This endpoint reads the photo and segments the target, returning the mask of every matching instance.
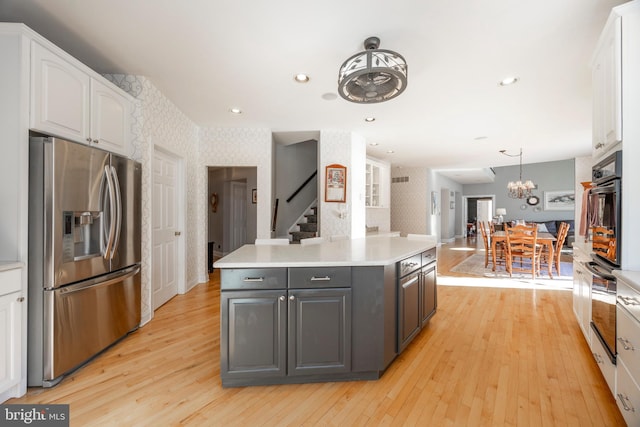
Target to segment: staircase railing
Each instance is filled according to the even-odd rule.
[[[275,201],[274,210],[272,224],[272,232],[275,232],[276,230],[276,226],[278,210],[279,199],[277,197]]]
[[[290,197],[286,199],[287,204],[317,175],[317,170],[312,173],[310,177],[305,180],[299,187],[299,188],[294,191]]]

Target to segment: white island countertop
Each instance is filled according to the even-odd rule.
[[[640,292],[640,271],[619,270],[615,270],[611,273],[622,280],[638,292]]]
[[[435,237],[422,240],[409,239],[405,237],[381,237],[343,240],[312,245],[302,245],[294,244],[277,246],[251,245],[245,245],[215,262],[213,267],[222,269],[239,268],[294,267],[372,266],[380,266],[389,265],[432,248],[436,246],[437,242]]]

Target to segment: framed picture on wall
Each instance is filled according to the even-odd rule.
[[[565,191],[544,191],[544,210],[575,210],[575,190],[567,190]]]
[[[325,202],[337,202],[342,203],[346,202],[347,169],[346,167],[338,164],[333,164],[326,166],[325,183]]]

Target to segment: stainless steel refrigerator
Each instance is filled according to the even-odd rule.
[[[141,291],[140,270],[141,248],[141,163],[91,147],[51,137],[31,137],[30,141],[29,188],[29,274],[28,385],[49,387],[57,384],[63,377],[139,326],[141,314]]]

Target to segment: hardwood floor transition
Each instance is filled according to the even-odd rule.
[[[156,312],[152,321],[51,389],[31,388],[26,396],[5,403],[70,403],[71,426],[162,426],[179,425],[228,426],[289,425],[293,426],[338,425],[503,426],[624,426],[624,421],[582,335],[572,310],[572,293],[568,291],[509,289],[441,285],[438,289],[438,310],[428,326],[392,364],[380,380],[370,381],[251,387],[222,389],[219,377],[219,272],[213,272],[208,283],[197,285],[189,294],[176,296]],[[465,277],[448,272],[455,264],[474,253],[475,241],[460,239],[439,249],[438,275]]]

